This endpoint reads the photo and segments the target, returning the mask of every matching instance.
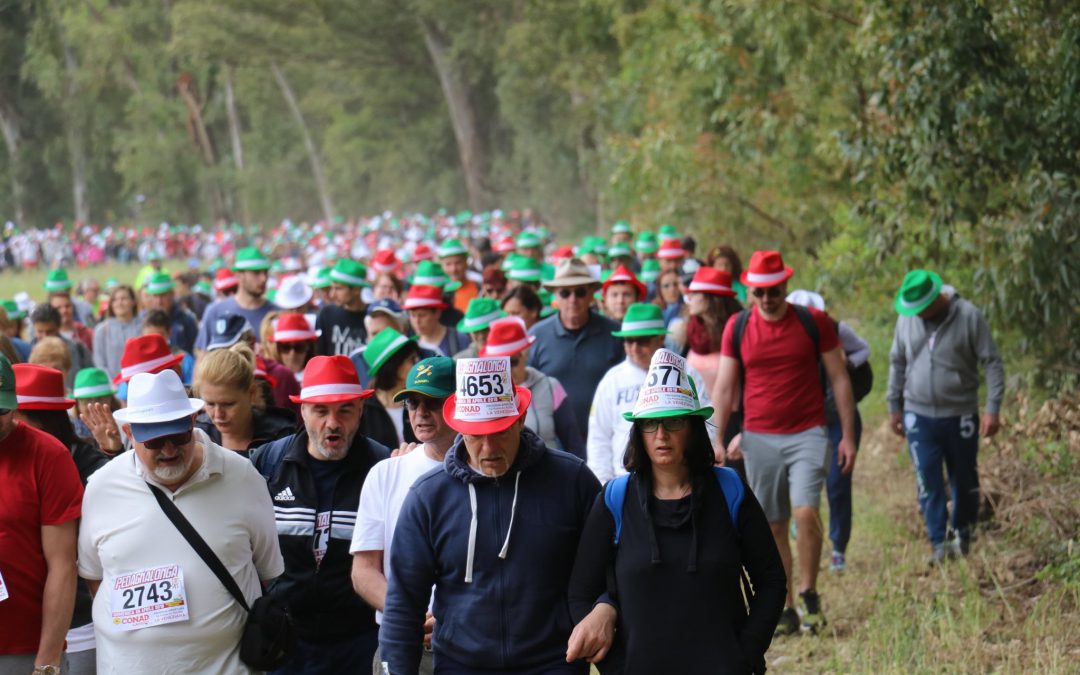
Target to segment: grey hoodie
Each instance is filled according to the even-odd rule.
[[[978,413],[979,365],[985,367],[987,384],[986,412],[998,415],[1004,392],[1004,371],[1002,361],[983,315],[973,304],[957,295],[952,295],[944,318],[935,334],[929,334],[923,319],[917,316],[898,316],[890,356],[890,366],[887,399],[890,412],[910,411],[920,415],[937,418]]]

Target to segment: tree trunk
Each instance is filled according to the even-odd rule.
[[[78,93],[77,75],[78,65],[74,52],[65,42],[63,52],[66,74],[64,105],[66,134],[72,173],[72,195],[76,221],[85,224],[89,223],[90,217],[87,189],[87,158],[85,142],[85,128],[77,111],[81,107],[77,99]]]
[[[299,127],[312,169],[325,219],[330,223],[336,215],[318,152],[294,93],[283,72],[275,60],[270,62],[271,69],[292,114]]]
[[[243,181],[244,165],[244,158],[240,124],[233,82],[233,67],[227,63],[224,67],[224,83],[226,110],[234,163],[238,177],[233,194],[239,202],[240,218],[246,223],[250,221]]]
[[[177,90],[188,111],[188,125],[195,145],[205,166],[210,169],[216,168],[217,160],[214,146],[202,114],[202,105],[198,98],[194,80],[188,72],[182,72],[177,81]],[[215,218],[224,218],[231,221],[231,212],[224,191],[216,178],[210,177],[207,181]]]
[[[450,56],[448,40],[434,23],[428,20],[421,20],[420,24],[427,49],[439,78],[448,109],[459,152],[459,158],[465,178],[471,209],[475,212],[491,209],[493,201],[489,186],[488,176],[490,161],[474,108],[470,98],[469,86],[453,64]]]
[[[11,177],[11,190],[14,221],[21,227],[26,227],[24,207],[25,193],[25,186],[22,181],[20,156],[21,148],[21,136],[18,113],[12,106],[8,106],[6,101],[0,100],[0,131],[3,135],[9,158],[9,170]]]

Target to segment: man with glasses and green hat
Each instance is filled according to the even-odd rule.
[[[272,262],[257,248],[249,247],[240,249],[231,268],[236,274],[238,281],[238,290],[234,295],[213,303],[206,308],[195,345],[197,350],[205,351],[212,331],[219,321],[223,320],[230,314],[240,315],[247,319],[253,329],[257,340],[260,339],[260,328],[264,317],[269,313],[280,308],[267,300],[266,295],[269,270]]]
[[[323,306],[316,317],[315,330],[321,332],[316,345],[316,352],[321,355],[348,355],[360,348],[366,343],[368,336],[364,322],[367,306],[362,296],[363,289],[370,287],[367,278],[367,269],[363,264],[348,258],[339,258],[329,273],[331,302]]]
[[[977,307],[943,284],[939,275],[927,270],[908,271],[894,301],[898,315],[891,352],[887,398],[890,414],[890,427],[897,435],[906,436],[916,472],[918,499],[932,547],[931,564],[939,564],[950,558],[968,553],[980,503],[977,458],[979,436],[992,437],[1000,428],[1000,411],[1004,390],[1004,368],[987,322]],[[979,414],[979,366],[986,372],[986,401],[981,420]],[[947,468],[949,484],[947,489],[943,477],[943,465]],[[951,496],[953,509],[950,520],[947,503]]]

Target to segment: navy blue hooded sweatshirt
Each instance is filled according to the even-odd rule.
[[[436,588],[433,612],[436,619],[433,644],[434,653],[467,669],[534,669],[548,665],[565,667],[566,644],[573,626],[567,599],[567,589],[581,531],[601,485],[585,463],[570,454],[546,448],[538,435],[523,428],[519,453],[510,471],[496,479],[479,474],[468,465],[468,455],[461,436],[445,457],[444,470],[431,472],[414,483],[403,505],[395,531],[389,565],[389,585],[380,635],[381,654],[393,675],[416,673],[421,655],[423,622],[433,584]]]

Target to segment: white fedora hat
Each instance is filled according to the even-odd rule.
[[[275,304],[282,309],[296,309],[310,302],[313,296],[313,290],[301,274],[297,274],[284,279],[279,285],[275,298]]]
[[[138,373],[128,383],[128,407],[113,412],[114,419],[120,424],[130,424],[136,441],[141,442],[158,437],[182,432],[191,428],[191,416],[201,410],[205,404],[203,400],[189,397],[177,373],[171,369],[157,373]]]

